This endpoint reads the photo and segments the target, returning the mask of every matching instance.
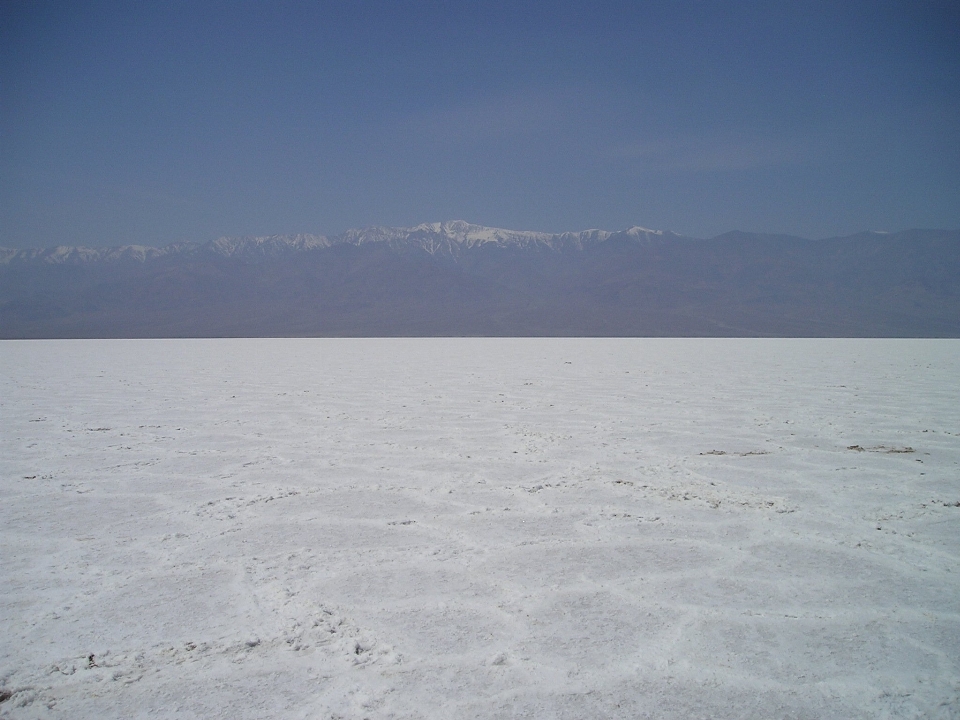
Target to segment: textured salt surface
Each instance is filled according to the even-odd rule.
[[[0,346],[0,544],[0,715],[11,718],[262,717],[477,718],[957,718],[960,706],[960,341],[726,340],[323,340],[3,342]]]

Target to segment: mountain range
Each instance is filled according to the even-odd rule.
[[[595,230],[554,234],[494,229],[457,221],[404,228],[371,227],[332,237],[313,235],[224,238],[205,243],[99,248],[0,249],[0,338],[299,336],[793,336],[960,337],[960,230],[910,230],[894,233],[867,232],[822,240],[735,231],[706,240],[637,227],[617,232]]]

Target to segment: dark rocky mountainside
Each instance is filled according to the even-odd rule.
[[[960,231],[914,230],[888,234],[872,232],[824,240],[734,232],[706,240],[638,228],[615,233],[600,231],[554,234],[507,231],[454,222],[406,229],[370,228],[331,238],[308,235],[229,239],[156,248],[57,248],[46,250],[0,250],[0,338],[125,337],[497,335],[501,336],[813,336],[960,337]]]

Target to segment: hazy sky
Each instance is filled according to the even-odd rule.
[[[869,229],[960,226],[960,11],[956,2],[599,2],[156,2],[4,2],[0,17],[0,246],[159,244],[229,235],[310,232],[330,234],[370,224],[402,225],[456,219],[509,228],[551,231],[647,226],[707,237],[736,228],[823,237]]]

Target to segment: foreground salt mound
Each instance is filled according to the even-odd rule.
[[[960,348],[956,341],[448,340],[284,340],[5,342],[0,347],[0,519],[3,645],[0,659],[3,717],[358,717],[955,718],[960,714]]]

